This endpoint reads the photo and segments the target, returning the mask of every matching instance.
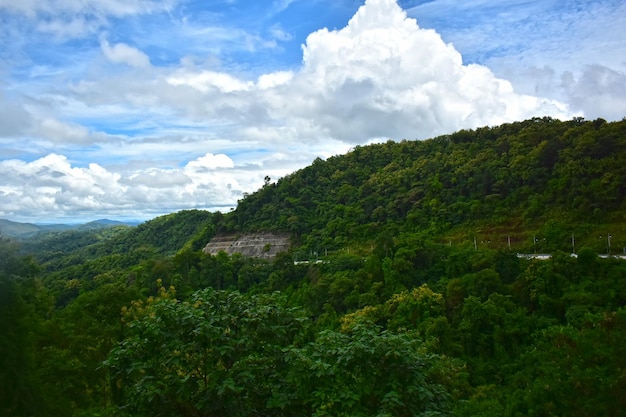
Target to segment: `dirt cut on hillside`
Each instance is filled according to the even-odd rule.
[[[278,253],[288,251],[289,247],[289,236],[285,235],[269,233],[254,233],[252,234],[222,235],[214,237],[203,249],[204,253],[215,255],[222,251],[230,255],[235,253],[239,253],[247,257],[271,259],[275,258]]]

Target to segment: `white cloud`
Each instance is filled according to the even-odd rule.
[[[101,39],[101,47],[102,51],[108,60],[114,63],[123,63],[133,67],[137,67],[137,68],[150,66],[150,59],[146,54],[135,48],[123,43],[118,43],[112,46],[109,43],[106,39]]]
[[[461,56],[451,44],[445,44],[436,32],[419,28],[416,21],[407,17],[405,12],[392,0],[367,0],[344,29],[331,31],[324,29],[311,34],[303,48],[303,69],[294,77],[291,93],[284,96],[292,102],[288,108],[292,116],[299,124],[315,126],[320,133],[350,142],[364,142],[373,137],[410,138],[423,138],[459,129],[520,119],[536,115],[569,116],[566,106],[558,102],[515,94],[509,82],[497,78],[485,67],[475,65],[463,66]]]
[[[273,73],[263,74],[258,77],[257,85],[259,89],[264,90],[276,87],[287,84],[293,79],[294,73],[290,71],[279,71]]]
[[[195,160],[188,163],[185,168],[192,171],[197,172],[205,172],[211,170],[215,170],[221,168],[234,168],[234,164],[231,158],[226,155],[222,154],[214,155],[209,153]]]
[[[199,207],[218,207],[224,205],[234,205],[242,192],[236,177],[247,175],[240,171],[226,172],[234,166],[226,155],[208,155],[191,162],[182,169],[149,169],[132,172],[125,176],[110,171],[95,163],[83,168],[73,166],[67,158],[61,155],[51,154],[30,162],[15,160],[0,161],[0,175],[4,180],[0,188],[0,216],[19,217],[24,214],[37,217],[41,220],[73,216],[85,216],[84,212],[112,213],[129,216],[136,211],[145,211],[143,217],[147,214],[160,213],[167,209]],[[202,167],[208,167],[213,174],[202,172]]]
[[[252,87],[252,83],[240,80],[228,74],[207,70],[196,73],[180,70],[175,74],[167,78],[167,82],[174,86],[189,86],[204,93],[212,89],[217,89],[225,93],[248,90]]]
[[[0,174],[5,180],[4,186],[0,187],[0,214],[5,215],[20,213],[40,214],[43,219],[52,213],[74,212],[114,206],[125,190],[119,183],[120,174],[111,173],[96,164],[90,164],[88,168],[82,168],[72,167],[64,156],[51,154],[32,162],[26,162],[15,160],[8,160],[0,161]]]
[[[76,124],[64,123],[52,118],[46,118],[40,121],[34,132],[38,137],[46,138],[54,143],[67,144],[72,144],[89,143],[91,138],[89,130],[83,126]]]
[[[183,187],[191,183],[192,180],[183,172],[176,170],[167,171],[156,169],[147,169],[149,170],[136,172],[123,182],[133,187],[144,187],[146,192],[150,194],[150,190],[159,189],[165,189],[175,187]]]

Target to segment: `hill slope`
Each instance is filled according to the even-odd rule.
[[[590,227],[608,224],[623,230],[626,187],[626,121],[608,123],[601,119],[590,121],[579,119],[564,122],[547,118],[459,132],[425,141],[404,141],[357,147],[347,154],[315,161],[312,165],[264,187],[241,201],[235,211],[225,216],[225,226],[234,231],[267,230],[290,232],[310,248],[340,248],[350,241],[366,241],[387,233],[395,234],[398,230],[427,232],[434,236],[457,238],[486,228],[501,229],[500,233],[514,235],[518,244],[527,246],[533,232],[547,232],[541,228],[548,222],[560,237],[545,249],[567,249],[567,237],[576,232],[590,240],[599,238]],[[567,225],[578,224],[576,231]]]

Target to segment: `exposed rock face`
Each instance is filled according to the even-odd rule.
[[[231,255],[235,253],[239,253],[248,257],[271,259],[281,252],[286,252],[289,248],[289,236],[270,233],[257,233],[253,234],[225,235],[214,237],[206,246],[203,251],[212,255],[215,255],[221,251]]]

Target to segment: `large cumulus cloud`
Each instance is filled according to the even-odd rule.
[[[514,93],[509,82],[495,77],[488,68],[477,65],[463,65],[462,58],[452,44],[445,44],[435,31],[422,29],[393,0],[367,0],[344,29],[331,31],[325,29],[311,34],[303,48],[303,68],[294,82],[294,93],[303,96],[304,100],[294,100],[293,115],[300,121],[310,119],[324,132],[333,137],[352,142],[366,140],[373,137],[412,138],[423,138],[465,127],[473,127],[520,119],[536,115],[567,116],[566,106],[558,102]]]
[[[515,93],[509,81],[496,78],[488,68],[478,65],[464,65],[461,56],[452,44],[446,44],[435,31],[423,29],[400,8],[394,0],[367,0],[345,27],[339,30],[322,29],[309,35],[304,46],[302,66],[296,71],[262,75],[255,84],[229,75],[208,71],[182,71],[167,80],[170,84],[190,87],[212,98],[207,116],[250,121],[252,115],[262,115],[255,119],[257,130],[261,124],[280,138],[285,128],[294,130],[296,138],[307,141],[332,138],[351,143],[363,143],[375,138],[425,138],[463,128],[491,125],[536,116],[570,117],[567,106],[557,101]]]

